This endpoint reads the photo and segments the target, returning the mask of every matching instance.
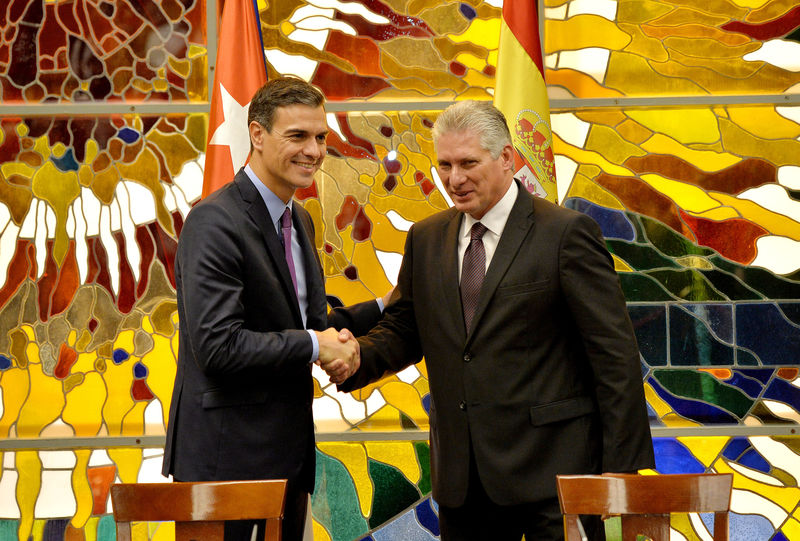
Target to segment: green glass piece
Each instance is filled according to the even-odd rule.
[[[760,300],[764,297],[742,282],[737,275],[718,270],[699,270],[714,287],[723,295],[727,298],[734,301],[745,300]]]
[[[628,302],[639,302],[672,301],[677,299],[671,295],[653,277],[638,273],[620,273],[619,276],[623,292]]]
[[[612,254],[616,255],[631,267],[639,271],[662,268],[678,268],[679,266],[672,260],[664,256],[648,245],[635,244],[616,239],[607,239],[606,244],[608,249]]]
[[[758,359],[754,354],[749,351],[742,348],[736,348],[735,364],[738,366],[762,366]]]
[[[657,249],[669,256],[676,257],[680,257],[688,255],[710,256],[714,253],[711,249],[698,246],[668,227],[663,223],[642,215],[641,219],[647,238],[654,246]]]
[[[421,474],[419,482],[417,484],[418,488],[424,497],[431,492],[430,450],[429,444],[426,442],[414,442],[414,447],[421,470]]]
[[[97,530],[96,541],[116,541],[116,527],[113,515],[104,515],[99,518],[97,526]],[[7,539],[1,535],[0,535],[0,539]]]
[[[733,348],[718,339],[711,331],[705,322],[684,310],[678,305],[673,305],[669,307],[670,335],[670,364],[684,366],[730,366],[734,364]]]
[[[766,269],[742,266],[718,256],[709,257],[710,262],[715,266],[739,277],[743,282],[759,292],[765,297],[775,300],[795,300],[800,298],[800,275],[796,272],[785,277],[776,275]]]
[[[369,474],[375,487],[373,498],[373,505],[369,519],[369,528],[375,528],[387,522],[395,516],[404,511],[421,498],[419,490],[395,467],[370,459],[369,464]]]
[[[703,301],[726,300],[700,272],[692,269],[686,269],[681,271],[671,270],[661,270],[651,271],[647,273],[659,282],[669,291],[677,297],[685,300],[694,301]]]
[[[653,373],[658,382],[666,389],[677,396],[698,400],[712,404],[729,411],[740,419],[744,418],[753,406],[754,401],[741,391],[723,383],[710,374],[703,372],[697,372],[693,370],[655,369]]]
[[[361,513],[358,497],[352,477],[346,467],[339,461],[317,450],[317,469],[314,493],[312,497],[312,515],[332,536],[333,541],[348,540],[358,538],[368,531],[367,523]]]

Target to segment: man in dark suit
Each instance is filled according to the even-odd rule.
[[[361,367],[339,390],[350,391],[426,357],[430,387],[430,430],[433,494],[438,504],[442,540],[519,540],[524,533],[528,541],[563,539],[562,521],[556,494],[555,474],[627,472],[655,466],[643,391],[638,349],[617,275],[597,224],[587,216],[533,197],[513,178],[514,154],[510,134],[502,113],[487,102],[462,102],[449,107],[436,121],[434,131],[439,176],[455,207],[416,223],[408,232],[397,288],[380,324],[361,339]],[[599,520],[588,529],[602,532]]]
[[[315,247],[314,226],[308,212],[291,201],[296,189],[309,187],[326,153],[327,124],[321,92],[297,78],[278,78],[269,82],[254,95],[247,115],[251,149],[249,164],[240,170],[232,181],[200,202],[189,213],[181,233],[175,266],[180,335],[178,365],[169,417],[163,472],[181,481],[237,480],[287,478],[289,482],[282,539],[296,541],[303,537],[308,498],[315,480],[315,442],[312,415],[312,361],[324,361],[334,383],[345,379],[357,361],[357,345],[348,333],[363,334],[380,318],[381,304],[374,301],[327,312],[323,273]],[[237,526],[245,529],[241,536],[249,540],[252,525],[229,523],[225,539],[233,539]]]

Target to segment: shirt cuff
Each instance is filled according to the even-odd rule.
[[[318,359],[319,353],[319,344],[318,339],[314,330],[308,329],[307,330],[312,341],[312,356],[308,364],[314,363]]]

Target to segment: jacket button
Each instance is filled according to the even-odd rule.
[[[467,405],[465,401],[461,401],[459,405],[459,408],[463,411],[465,411],[467,409]]]
[[[468,363],[469,362],[471,361],[471,356],[469,353],[465,353],[463,357],[463,361]]]

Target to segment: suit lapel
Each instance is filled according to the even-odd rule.
[[[464,324],[463,313],[459,284],[458,237],[463,214],[452,209],[452,217],[446,224],[444,232],[441,238],[441,245],[438,251],[441,255],[440,266],[442,288],[444,299],[442,306],[454,308],[445,310],[448,315],[450,323],[463,338],[467,335]]]
[[[270,258],[281,282],[287,299],[288,299],[297,328],[303,328],[302,319],[298,302],[289,270],[284,254],[283,247],[275,229],[273,221],[263,200],[255,187],[245,172],[241,169],[234,179],[245,203],[248,214],[260,231]]]
[[[478,302],[472,323],[472,330],[467,337],[467,343],[479,324],[480,320],[503,277],[514,260],[534,223],[532,197],[523,186],[519,186],[519,193],[510,213],[497,247],[487,271],[484,281],[482,285]]]

